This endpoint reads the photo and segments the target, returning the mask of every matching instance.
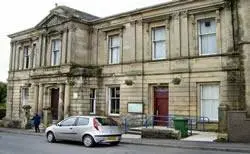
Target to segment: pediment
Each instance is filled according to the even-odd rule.
[[[48,16],[39,23],[36,27],[42,28],[43,27],[49,27],[61,24],[62,23],[67,20],[65,17],[62,17],[58,15],[50,15]]]

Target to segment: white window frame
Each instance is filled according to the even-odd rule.
[[[119,64],[120,62],[120,48],[121,44],[120,40],[120,36],[118,34],[116,35],[112,35],[107,38],[109,38],[108,40],[109,56],[109,64]],[[117,61],[114,61],[113,56],[114,49],[118,49],[117,57]],[[113,46],[112,42],[114,38],[118,39],[119,45],[115,46]]]
[[[91,107],[90,110],[90,114],[96,114],[96,89],[95,88],[91,88],[90,91],[90,106],[93,102],[92,108],[93,106],[93,112],[91,112]],[[94,91],[94,95],[93,96],[94,96],[92,99],[91,95],[92,97],[92,92]]]
[[[108,99],[109,111],[109,115],[115,116],[119,116],[120,114],[120,109],[121,107],[120,96],[121,98],[120,93],[120,86],[111,86],[113,87],[109,87],[108,90]],[[111,100],[114,99],[119,99],[119,113],[111,113]],[[112,98],[111,95],[112,94],[111,91],[114,87],[116,92],[116,88],[119,88],[119,97],[116,97],[116,96]]]
[[[198,37],[199,41],[198,39],[199,43],[199,55],[212,55],[217,54],[217,43],[215,46],[215,51],[209,52],[211,53],[206,53],[205,51],[205,54],[203,50],[202,52],[202,36],[215,35],[215,39],[217,37],[216,30],[217,27],[215,18],[206,18],[204,19],[199,19],[198,22]],[[216,25],[215,32],[208,33],[202,34],[201,33],[201,22],[205,21],[208,20],[210,21],[213,20],[215,21],[215,27]]]
[[[166,59],[166,54],[167,56],[166,50],[167,46],[166,48],[166,32],[165,26],[162,26],[158,27],[153,27],[151,31],[152,35],[151,33],[152,39],[152,60],[157,60]],[[165,49],[162,51],[160,51],[164,53],[164,57],[157,58],[156,55],[156,51],[157,53],[156,48],[156,44],[159,43],[164,43],[165,47]],[[160,29],[163,30],[164,34],[164,39],[157,39],[155,35],[155,31]],[[159,50],[158,52],[160,52]]]
[[[210,119],[208,120],[211,121],[218,122],[219,120],[218,112],[218,108],[220,103],[220,87],[218,83],[207,83],[205,84],[200,84],[200,116],[203,117],[204,115],[204,108],[203,110],[204,106],[204,101],[209,100],[217,100],[218,104],[217,105],[217,114],[216,112],[217,119],[211,119],[211,117],[207,117]],[[214,98],[208,99],[204,99],[203,96],[203,88],[206,86],[217,86],[218,88],[218,93],[219,91],[218,95],[218,99],[212,99]],[[200,119],[205,121],[208,119]],[[204,116],[206,117],[208,116]]]
[[[61,57],[61,52],[62,44],[61,39],[53,39],[51,45],[51,66],[55,66],[60,65]],[[60,43],[60,45],[58,49],[55,49],[56,45],[56,43]]]
[[[29,100],[29,88],[28,87],[25,87],[21,88],[21,102],[22,106],[27,105]]]
[[[23,63],[23,69],[29,69],[29,65],[30,61],[29,63],[30,59],[29,55],[30,57],[29,52],[29,46],[24,46],[23,53],[23,60],[24,58]]]

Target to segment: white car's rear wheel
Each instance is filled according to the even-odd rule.
[[[53,133],[52,132],[48,132],[47,134],[47,138],[48,142],[52,143],[55,142],[55,137]]]
[[[90,147],[94,146],[95,142],[92,136],[88,135],[85,135],[83,138],[83,143],[86,147]]]

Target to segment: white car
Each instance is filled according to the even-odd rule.
[[[46,128],[45,132],[48,142],[54,142],[58,140],[66,140],[79,141],[83,143],[86,147],[90,147],[95,145],[97,143],[109,143],[113,145],[116,145],[120,143],[122,133],[121,130],[116,121],[111,118],[107,117],[97,116],[73,116],[65,119],[60,122],[56,125],[53,125],[47,128]]]

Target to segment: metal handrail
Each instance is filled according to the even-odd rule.
[[[202,127],[204,132],[205,128],[205,122],[209,122],[210,120],[208,117],[202,116],[199,117],[195,116],[174,115],[163,116],[151,115],[150,115],[144,114],[140,116],[142,117],[135,117],[132,115],[128,115],[121,117],[124,124],[124,131],[125,133],[128,132],[129,123],[128,118],[130,121],[137,122],[141,123],[142,126],[148,128],[146,127],[152,126],[154,129],[155,123],[165,123],[164,126],[171,128],[173,127],[173,122],[174,118],[179,117],[180,117],[184,118],[188,120],[188,129],[190,130],[191,136],[192,134],[193,128],[193,124],[194,126],[195,124],[197,129],[197,124],[198,122],[202,122]],[[157,119],[158,118],[160,119]]]

